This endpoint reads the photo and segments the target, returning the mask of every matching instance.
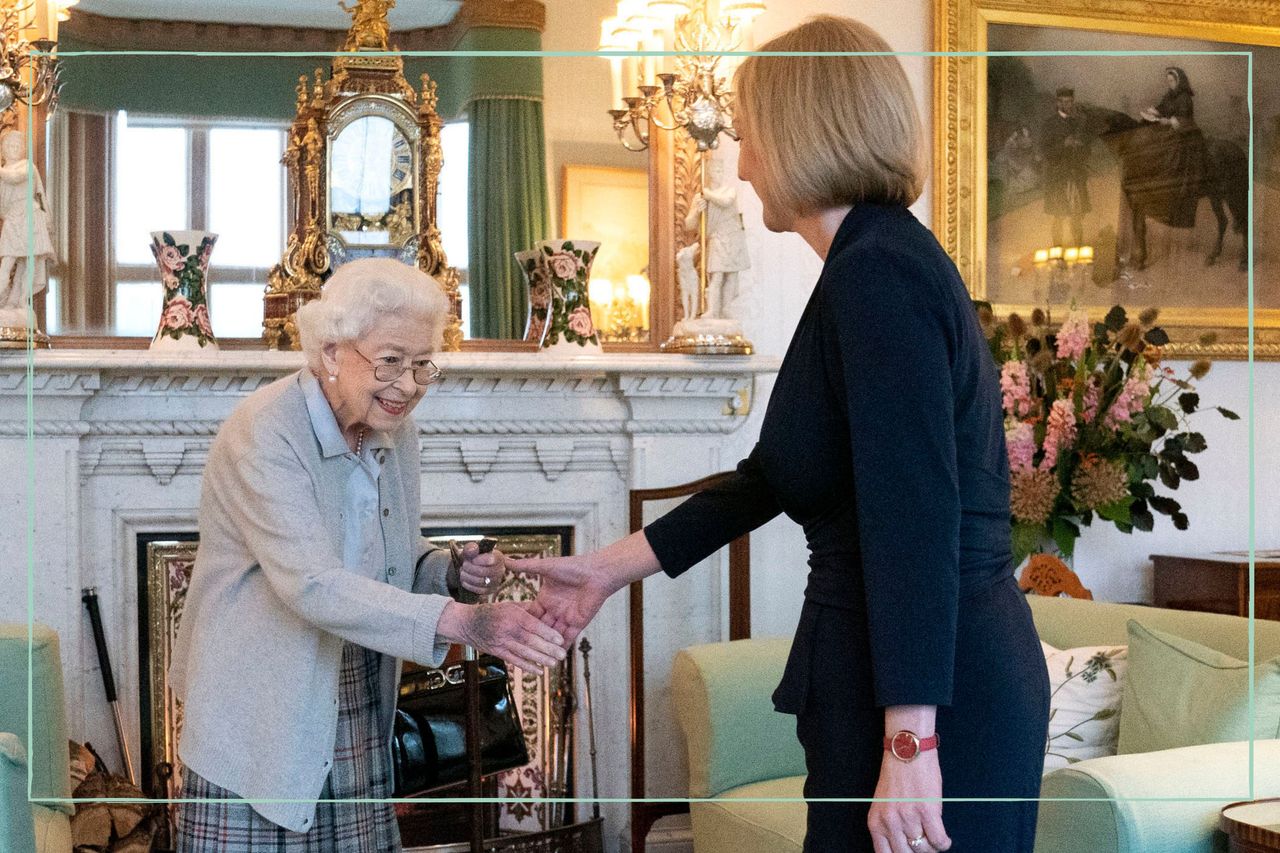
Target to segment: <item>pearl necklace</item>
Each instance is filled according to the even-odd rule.
[[[357,442],[354,452],[358,458],[361,454],[363,443],[367,430],[362,429],[358,435]]]

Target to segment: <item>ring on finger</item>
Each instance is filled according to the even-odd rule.
[[[922,834],[908,841],[908,845],[913,849],[918,849],[926,843],[926,837]]]

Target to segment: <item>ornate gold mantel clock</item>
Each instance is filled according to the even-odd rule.
[[[269,272],[264,311],[263,337],[269,348],[300,348],[294,318],[297,308],[318,296],[326,276],[344,263],[362,257],[392,257],[417,266],[440,281],[450,301],[453,316],[445,331],[443,349],[456,352],[461,346],[460,303],[457,272],[447,264],[436,220],[437,187],[443,159],[435,82],[424,73],[420,93],[406,82],[402,58],[390,53],[387,13],[396,0],[357,0],[355,7],[342,6],[354,18],[341,55],[333,58],[328,81],[317,68],[314,83],[300,77],[296,114],[283,159],[292,189],[291,228],[282,260]]]

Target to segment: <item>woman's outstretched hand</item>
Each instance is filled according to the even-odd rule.
[[[467,605],[452,601],[443,608],[437,627],[437,634],[446,640],[465,644],[497,656],[531,674],[539,675],[543,667],[553,666],[564,658],[566,642],[562,634],[542,621],[531,612],[532,604],[528,602],[502,602],[490,604]]]
[[[508,570],[541,576],[541,586],[531,612],[563,636],[566,647],[572,644],[598,612],[610,595],[629,584],[659,571],[661,567],[643,532],[637,531],[627,537],[589,555],[552,558],[507,559]]]

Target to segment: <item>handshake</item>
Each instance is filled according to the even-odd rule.
[[[496,550],[484,554],[476,542],[467,543],[459,552],[458,587],[482,597],[478,605],[449,601],[440,617],[436,632],[441,638],[471,646],[501,658],[534,675],[564,659],[569,648],[613,592],[661,568],[642,533],[638,533],[590,555],[549,558],[513,559]],[[507,571],[541,577],[539,594],[534,601],[485,602],[484,597],[496,591]]]

